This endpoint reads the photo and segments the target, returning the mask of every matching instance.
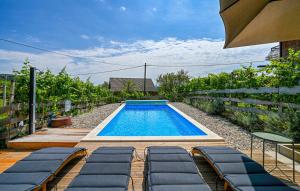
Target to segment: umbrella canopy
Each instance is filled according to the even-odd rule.
[[[224,22],[226,34],[225,48],[236,47],[266,43],[287,41],[300,39],[300,0],[220,0],[220,14]]]

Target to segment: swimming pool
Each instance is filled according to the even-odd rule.
[[[166,100],[144,101],[134,101],[130,100],[123,104],[114,112],[84,138],[83,140],[163,140],[188,140],[193,139],[197,140],[202,139],[221,139],[219,136],[212,132],[203,125],[194,120],[170,104]]]
[[[151,104],[136,105],[126,104],[122,109],[106,126],[97,136],[185,136],[206,135],[202,130],[198,128],[167,105],[149,105]]]

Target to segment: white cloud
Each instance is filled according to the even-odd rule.
[[[87,40],[91,38],[89,36],[85,34],[81,34],[80,37],[85,40]]]
[[[26,37],[26,41],[33,43],[40,43],[41,42],[39,38],[31,36],[32,35],[30,35]]]
[[[103,36],[96,36],[95,39],[100,42],[103,42],[105,40]]]
[[[157,8],[153,7],[155,8],[152,8],[152,11],[155,12],[157,11]]]
[[[67,57],[51,53],[42,53],[38,54],[14,51],[0,50],[0,71],[6,72],[10,72],[14,69],[20,69],[25,58],[29,58],[32,64],[42,69],[48,68],[55,72],[59,72],[67,64],[67,71],[73,74],[105,71],[139,65],[143,65],[146,61],[148,65],[156,65],[160,66],[169,65],[215,64],[232,63],[264,60],[270,49],[274,44],[268,44],[256,46],[228,49],[223,49],[224,41],[211,39],[202,39],[180,40],[173,38],[168,38],[159,41],[147,40],[142,40],[130,43],[111,41],[109,46],[105,47],[98,47],[80,50],[60,50],[59,52],[85,58],[80,59]],[[204,75],[210,72],[230,71],[235,68],[239,67],[239,65],[233,66],[226,66],[180,67],[176,68],[168,67],[148,67],[147,71],[147,76],[156,79],[159,74],[169,72],[175,72],[182,68],[188,71],[191,76],[195,76]],[[93,75],[91,79],[96,83],[101,83],[109,79],[109,77],[143,77],[143,68],[136,68],[136,69],[120,71],[118,72]],[[110,65],[101,62],[103,61],[120,65]],[[82,79],[86,79],[89,76],[82,76]]]
[[[126,7],[125,6],[121,6],[120,9],[122,11],[126,11]]]

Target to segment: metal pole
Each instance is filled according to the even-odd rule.
[[[280,58],[283,57],[283,43],[281,41],[279,44],[279,51],[280,51],[279,53],[280,55],[279,54]]]
[[[6,83],[7,79],[7,75],[5,75],[3,83],[3,106],[6,106],[6,92],[7,88]]]
[[[253,152],[253,135],[251,135],[251,153],[250,154],[252,160]]]
[[[293,155],[292,153],[293,163],[293,182],[295,182],[295,145],[293,141],[292,145],[293,149],[292,148]]]
[[[35,131],[35,120],[36,98],[36,77],[35,72],[36,74],[36,69],[34,67],[30,67],[30,82],[29,99],[29,134],[33,134]]]
[[[275,143],[275,148],[276,146],[275,151],[275,159],[276,163],[275,167],[279,166],[278,165],[278,162],[277,157],[278,159],[277,155],[278,149],[278,145],[279,144]]]
[[[146,64],[145,62],[144,69],[144,95],[146,95]]]
[[[265,140],[263,138],[263,166],[264,168],[265,160]]]

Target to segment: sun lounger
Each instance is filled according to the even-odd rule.
[[[133,157],[134,147],[101,147],[96,149],[87,160],[86,164],[84,165],[79,173],[71,183],[68,188],[67,191],[116,191],[124,191],[128,190],[128,185],[130,177],[131,168],[131,164]]]
[[[182,148],[178,147],[149,147],[147,150],[147,156],[146,161],[148,166],[145,172],[146,186],[147,191],[180,191],[184,190],[195,191],[211,191],[211,190],[200,175],[198,171],[197,167],[193,160],[187,151]]]
[[[54,178],[56,174],[60,172],[60,170],[72,160],[76,158],[82,157],[86,155],[86,150],[83,148],[73,148],[55,147],[43,149],[33,152],[28,156],[14,164],[13,166],[3,172],[0,176],[0,191],[19,191],[40,190],[38,189],[46,190],[46,184]]]
[[[296,191],[296,189],[288,186],[277,178],[271,175],[259,164],[241,152],[229,147],[195,147],[192,152],[193,154],[198,153],[203,155],[203,156],[214,169],[221,179],[224,179],[225,183],[225,189],[229,186],[232,190],[237,191]]]

